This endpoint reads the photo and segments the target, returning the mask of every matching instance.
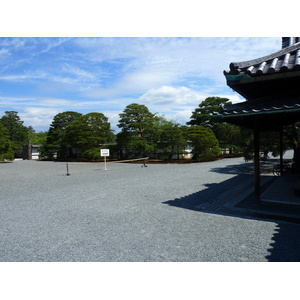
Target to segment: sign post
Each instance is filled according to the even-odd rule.
[[[100,154],[103,158],[104,156],[105,170],[107,170],[106,165],[106,157],[109,156],[109,149],[100,149]]]

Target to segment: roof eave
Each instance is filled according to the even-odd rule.
[[[230,63],[229,67],[231,72],[237,69],[241,68],[250,67],[250,66],[260,64],[260,63],[274,59],[274,58],[283,56],[288,53],[293,52],[299,49],[300,49],[300,44],[298,41],[298,43],[291,45],[293,46],[287,47],[276,52],[259,58],[246,61],[238,62],[234,62]]]

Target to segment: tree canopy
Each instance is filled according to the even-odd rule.
[[[142,105],[135,103],[131,103],[133,104],[128,105],[121,114],[119,114],[120,117],[118,127],[122,129],[117,138],[118,144],[122,149],[121,150],[122,156],[125,151],[127,156],[131,153],[132,155],[145,156],[149,152],[153,151],[154,147],[152,139],[155,132],[155,123],[158,119],[156,115],[150,112],[148,108],[144,105]]]
[[[131,103],[133,104],[128,105],[121,114],[119,114],[120,118],[119,122],[118,127],[122,129],[122,131],[126,131],[134,133],[142,138],[146,137],[148,131],[152,129],[154,122],[156,118],[155,114],[151,113],[145,105],[141,105],[136,103]]]
[[[50,126],[49,133],[48,131],[46,142],[42,149],[43,156],[52,159],[56,154],[59,159],[71,157],[80,157],[84,158],[86,152],[94,148],[100,148],[100,144],[110,142],[114,140],[114,134],[110,128],[110,124],[107,117],[104,114],[95,112],[89,113],[84,115],[80,113],[71,111],[60,113],[53,117],[53,121]]]
[[[193,126],[186,128],[187,136],[193,147],[193,159],[198,160],[198,159],[205,160],[211,159],[220,155],[220,152],[219,143],[212,130],[209,128],[200,125],[198,126]]]
[[[170,159],[175,156],[179,159],[179,154],[184,154],[187,143],[188,145],[185,133],[185,128],[176,122],[171,120],[167,120],[163,117],[159,117],[159,122],[158,122],[156,131],[159,136],[157,143],[157,152],[162,153],[166,158]]]
[[[73,121],[80,117],[82,114],[77,112],[71,111],[67,111],[65,112],[59,113],[55,115],[49,129],[46,140],[46,144],[42,147],[41,152],[42,150],[42,156],[49,157],[51,160],[56,153],[58,158],[67,158],[70,154],[70,148],[67,142],[66,135],[66,130],[69,124]]]
[[[20,151],[21,151],[23,145],[28,143],[28,133],[29,131],[27,127],[23,125],[24,121],[23,123],[18,115],[18,112],[14,111],[6,111],[5,113],[0,120],[0,123],[6,128],[8,137],[11,143],[11,147],[15,153],[15,154]]]
[[[228,98],[214,97],[208,97],[198,105],[198,107],[193,111],[189,122],[186,123],[189,125],[196,125],[207,126],[211,126],[211,124],[216,122],[213,119],[213,114],[221,111],[222,106],[226,105],[231,104],[231,103]]]
[[[11,143],[9,137],[8,131],[6,127],[5,128],[0,121],[0,161],[7,160],[13,160],[14,156],[14,152],[12,148],[11,147]]]
[[[238,126],[223,122],[221,123],[214,118],[214,114],[220,112],[223,106],[231,104],[228,98],[214,97],[208,97],[198,105],[198,107],[192,113],[190,120],[187,124],[192,126],[199,125],[206,127],[211,128],[219,142],[221,148],[225,149],[229,149],[231,153],[233,150],[240,151],[240,127]]]
[[[97,148],[102,144],[114,141],[114,136],[112,131],[110,128],[110,124],[107,117],[101,113],[93,112],[79,117],[73,121],[67,126],[66,131],[66,139],[69,146],[76,148],[80,148],[82,152],[83,152],[91,148]]]

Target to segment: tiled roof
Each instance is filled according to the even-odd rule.
[[[286,99],[283,102],[281,98],[270,102],[268,101],[263,102],[261,101],[247,101],[231,105],[227,105],[223,108],[222,115],[225,116],[233,116],[237,115],[241,116],[244,115],[263,114],[292,111],[299,110],[300,112],[300,97],[296,97],[292,99]]]
[[[223,108],[223,111],[214,116],[221,121],[253,129],[255,125],[255,120],[259,120],[259,127],[261,131],[266,130],[279,130],[282,126],[290,124],[299,121],[300,117],[300,97],[296,97],[296,98],[283,101],[279,99],[272,101],[246,101],[232,105],[228,105]]]
[[[259,120],[259,127],[266,130],[277,128],[300,120],[300,92],[299,88],[300,76],[300,43],[293,38],[297,42],[290,46],[282,49],[272,54],[256,59],[240,62],[232,62],[229,66],[231,71],[224,71],[228,86],[244,97],[247,101],[231,105],[224,106],[221,112],[216,117],[230,123],[251,128],[256,127],[254,120]]]
[[[300,42],[274,53],[260,58],[247,61],[239,62],[232,62],[229,66],[231,71],[224,71],[224,75],[239,75],[258,76],[267,74],[271,74],[296,70],[300,70]]]

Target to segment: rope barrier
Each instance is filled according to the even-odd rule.
[[[145,164],[147,160],[148,162],[149,157],[147,157],[143,158],[133,159],[127,160],[111,161],[107,161],[107,163],[125,163],[134,161],[138,161],[142,160],[144,161],[144,165]],[[102,161],[100,162],[72,162],[62,163],[65,164],[97,164],[104,163],[104,160],[102,163]]]
[[[94,164],[105,163],[106,166],[106,163],[124,163],[136,161],[140,161],[143,160],[143,164],[142,167],[147,167],[146,163],[149,158],[150,157],[146,157],[144,158],[133,159],[127,160],[114,161],[102,162],[91,162],[87,163],[81,162],[83,163],[77,162],[73,162],[75,163],[70,162],[62,163],[66,165],[67,169],[67,176],[70,176],[69,169],[69,164],[80,164],[78,165],[85,164]]]

